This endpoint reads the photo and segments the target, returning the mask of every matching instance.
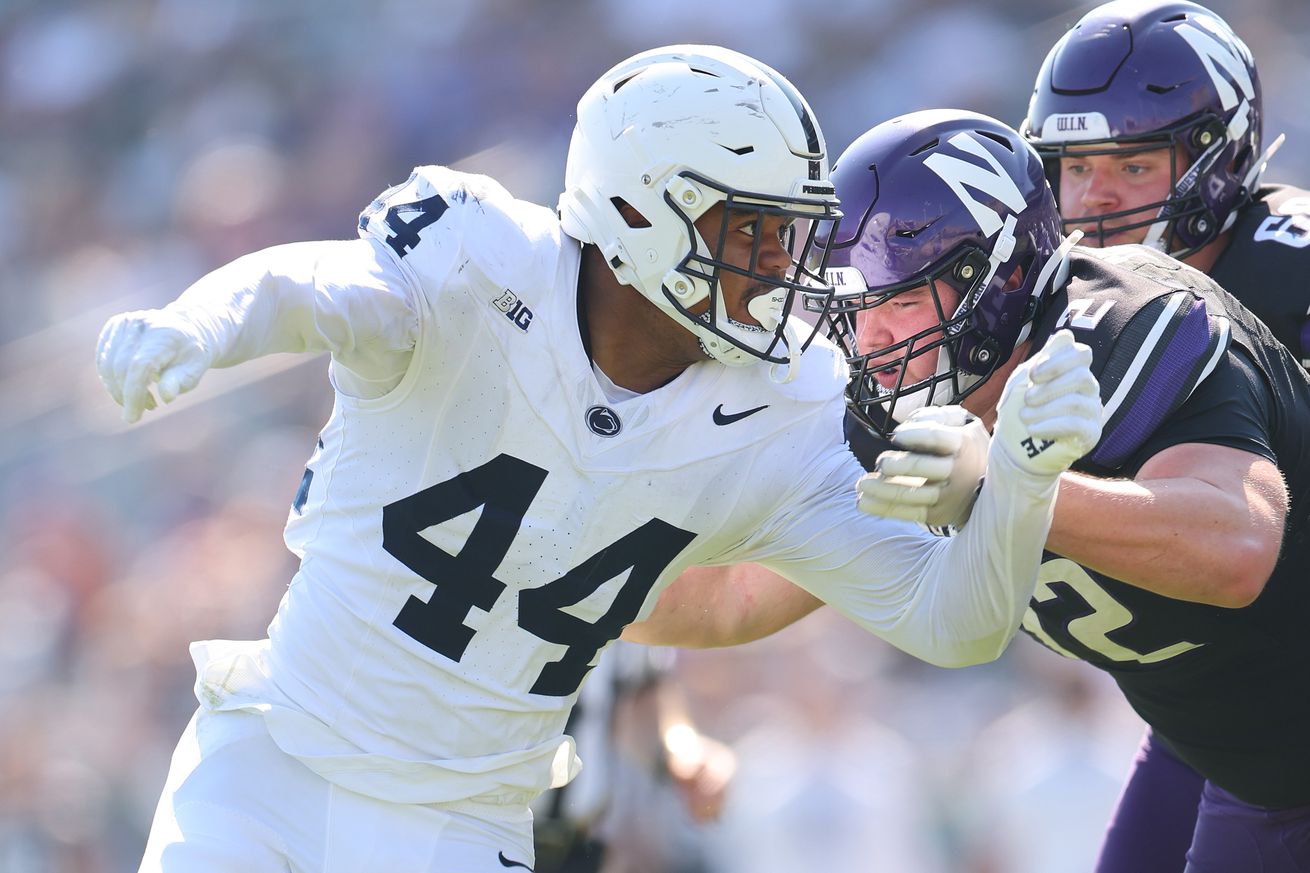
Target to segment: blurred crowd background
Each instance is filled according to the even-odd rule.
[[[1019,124],[1041,58],[1061,33],[1092,5],[1038,0],[869,0],[706,2],[699,0],[377,0],[367,3],[266,0],[0,0],[0,710],[0,873],[134,871],[174,742],[194,707],[188,640],[260,637],[295,566],[280,542],[284,516],[331,400],[325,360],[275,357],[206,376],[199,390],[128,430],[95,378],[94,337],[109,314],[164,304],[211,267],[276,242],[353,236],[357,212],[418,163],[443,163],[496,176],[516,195],[554,205],[577,97],[610,64],[645,47],[674,42],[716,42],[753,54],[787,74],[812,101],[834,155],[870,125],[901,112],[954,104]],[[740,766],[720,823],[698,828],[660,791],[623,795],[628,811],[617,851],[634,873],[836,870],[974,873],[1085,872],[1142,727],[1103,677],[1020,639],[996,665],[949,672],[916,663],[823,611],[771,639],[735,650],[681,653],[675,665],[702,728],[736,748]],[[1211,4],[1253,48],[1265,87],[1266,137],[1288,133],[1268,178],[1310,184],[1310,121],[1302,88],[1310,76],[1310,4],[1302,0],[1218,0]]]

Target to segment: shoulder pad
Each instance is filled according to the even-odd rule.
[[[406,258],[424,241],[458,234],[462,216],[459,209],[451,212],[452,205],[458,207],[466,202],[470,193],[469,181],[486,177],[471,177],[440,166],[416,167],[405,182],[390,187],[371,202],[359,215],[358,232],[363,239],[374,238],[384,243],[400,258]]]
[[[380,240],[424,282],[440,282],[452,271],[471,267],[501,289],[539,284],[543,269],[552,271],[560,249],[559,222],[553,213],[544,207],[514,199],[504,187],[489,177],[460,172],[441,166],[416,167],[407,181],[384,192],[361,213],[357,230],[362,238]]]
[[[1305,364],[1310,358],[1310,286],[1304,279],[1310,271],[1310,191],[1286,186],[1265,186],[1260,189],[1255,199],[1241,210],[1231,233],[1231,240],[1210,271],[1212,277],[1256,316]]]
[[[1104,411],[1102,439],[1086,459],[1099,467],[1115,469],[1141,447],[1167,417],[1175,412],[1214,368],[1231,340],[1229,319],[1220,312],[1211,313],[1202,292],[1191,287],[1194,271],[1160,257],[1134,252],[1096,258],[1102,262],[1128,268],[1103,274],[1080,271],[1066,288],[1069,303],[1050,329],[1071,328],[1077,339],[1093,348],[1093,370],[1100,384]]]

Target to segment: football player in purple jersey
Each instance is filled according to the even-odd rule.
[[[822,321],[848,356],[851,447],[872,472],[859,481],[860,505],[868,512],[968,530],[970,501],[984,471],[978,434],[1007,424],[997,405],[1005,377],[1054,332],[1066,328],[1091,349],[1104,407],[1102,439],[1063,476],[1042,570],[1022,628],[1044,645],[1107,671],[1152,730],[1161,765],[1151,770],[1174,800],[1161,806],[1166,847],[1142,846],[1138,870],[1287,873],[1310,869],[1310,696],[1295,692],[1310,678],[1310,652],[1303,644],[1310,600],[1303,573],[1310,562],[1310,509],[1287,497],[1310,489],[1310,377],[1262,322],[1206,275],[1146,245],[1083,248],[1078,230],[1065,237],[1040,157],[1018,132],[991,118],[957,110],[937,110],[895,118],[866,132],[837,159],[832,176],[844,213],[832,232],[828,281],[838,292]],[[754,567],[719,575],[707,569],[681,579],[661,596],[686,611],[727,596],[706,591],[754,589],[756,612],[770,614],[770,632],[818,605],[777,591],[777,581]],[[688,644],[714,645],[719,629],[709,626]],[[1040,457],[1044,442],[1034,440],[1027,450]],[[1169,766],[1184,776],[1169,783]]]
[[[1042,156],[1067,228],[1085,230],[1084,245],[1146,242],[1207,273],[1261,319],[1304,365],[1310,365],[1310,285],[1303,278],[1310,270],[1310,190],[1279,184],[1260,184],[1266,162],[1282,143],[1281,136],[1265,144],[1260,80],[1250,51],[1225,22],[1201,5],[1174,0],[1116,0],[1091,10],[1052,48],[1038,76],[1022,132]],[[1148,730],[1105,838],[1097,873],[1166,873],[1183,869],[1204,781]]]
[[[1178,0],[1113,0],[1088,12],[1050,51],[1038,75],[1022,132],[1043,156],[1067,229],[1083,229],[1088,246],[1138,242],[1162,249],[1210,275],[1260,317],[1304,365],[1310,358],[1310,286],[1301,279],[1310,263],[1310,191],[1284,184],[1260,184],[1265,165],[1284,139],[1264,140],[1261,83],[1250,50],[1221,18],[1200,5]]]
[[[828,324],[853,365],[847,400],[856,419],[898,445],[860,485],[866,510],[936,523],[954,522],[977,480],[977,466],[961,461],[962,430],[938,404],[958,403],[991,425],[1002,377],[1054,330],[1066,327],[1091,348],[1105,406],[1103,438],[1063,479],[1045,562],[1023,629],[1048,647],[1108,671],[1152,730],[1146,761],[1131,778],[1116,825],[1155,838],[1126,840],[1112,831],[1111,848],[1136,854],[1102,857],[1103,871],[1310,871],[1310,700],[1296,692],[1310,677],[1310,659],[1302,643],[1310,596],[1302,576],[1310,560],[1310,512],[1287,498],[1310,487],[1310,378],[1265,326],[1209,277],[1152,248],[1133,244],[1090,250],[1061,237],[1056,207],[1037,154],[1010,128],[985,117],[949,110],[914,114],[874,127],[839,157],[832,176],[846,214],[836,229],[829,274],[843,291]]]

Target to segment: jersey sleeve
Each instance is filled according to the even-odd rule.
[[[263,355],[281,352],[330,352],[336,360],[374,379],[384,380],[397,371],[404,373],[418,324],[405,277],[368,242],[358,240],[291,243],[249,254],[214,271],[195,283],[168,307],[189,320],[212,357],[213,366],[226,367]]]
[[[358,232],[361,238],[375,241],[412,275],[416,284],[428,291],[439,288],[459,261],[466,215],[465,205],[471,196],[477,202],[477,192],[469,190],[468,181],[472,178],[438,166],[417,167],[405,182],[389,188],[372,201],[361,213],[358,222]]]
[[[1137,451],[1211,373],[1231,342],[1228,318],[1210,313],[1204,299],[1188,291],[1181,290],[1150,300],[1119,328],[1111,319],[1105,323],[1115,328],[1107,339],[1098,336],[1089,342],[1100,361],[1094,361],[1104,406],[1103,436],[1087,458],[1095,467],[1105,470],[1115,470]],[[1088,341],[1079,332],[1076,318],[1072,323],[1079,340]]]
[[[1142,461],[1172,446],[1187,443],[1200,443],[1220,445],[1252,453],[1277,463],[1270,424],[1273,420],[1273,393],[1255,365],[1238,346],[1233,345],[1213,372],[1192,394],[1174,415],[1151,435],[1137,456]]]
[[[458,323],[458,312],[470,299],[481,299],[504,312],[506,291],[540,286],[543,276],[553,276],[560,254],[558,217],[550,209],[515,199],[501,184],[486,176],[460,172],[442,166],[417,167],[406,181],[383,192],[360,215],[357,232],[387,255],[407,278],[413,291],[423,332],[419,342],[441,344],[463,336],[468,326]]]
[[[858,510],[853,484],[863,471],[853,454],[842,444],[803,473],[800,492],[809,495],[773,515],[734,560],[759,562],[820,598],[865,629],[914,656],[940,666],[954,667],[987,662],[999,656],[1018,629],[1027,603],[1032,594],[1054,503],[1055,481],[1032,477],[1018,469],[996,469],[980,493],[969,523],[953,537],[937,536],[919,525],[868,515]]]

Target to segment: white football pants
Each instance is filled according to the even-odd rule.
[[[501,873],[532,868],[532,815],[526,807],[471,803],[422,805],[393,803],[352,792],[329,782],[278,748],[266,732],[261,715],[239,711],[217,712],[199,710],[176,747],[139,873],[443,873]]]

